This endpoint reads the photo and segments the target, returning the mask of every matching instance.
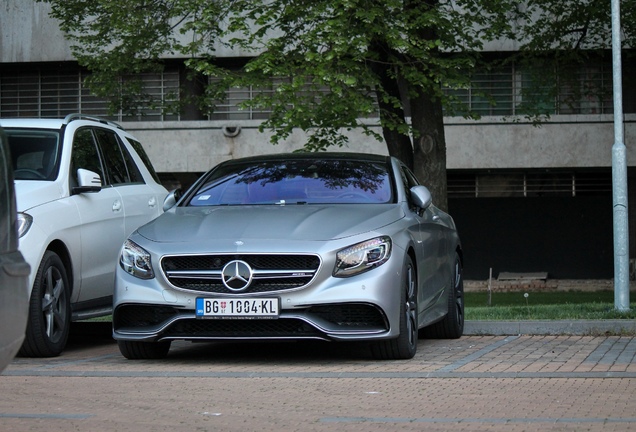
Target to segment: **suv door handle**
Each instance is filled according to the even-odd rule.
[[[121,201],[120,200],[116,200],[113,204],[112,209],[113,212],[117,212],[121,211],[122,205]]]

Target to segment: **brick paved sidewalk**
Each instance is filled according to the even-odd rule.
[[[121,356],[112,340],[76,340],[62,356],[51,359],[16,359],[0,378],[0,430],[45,432],[66,431],[268,431],[462,431],[623,431],[636,429],[636,336],[532,336],[526,335],[492,336],[480,335],[451,340],[420,340],[416,357],[407,361],[375,361],[365,350],[345,345],[323,343],[279,344],[209,344],[175,343],[167,359],[160,361],[128,361]]]

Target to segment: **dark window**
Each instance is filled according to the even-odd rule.
[[[411,191],[410,191],[412,187],[420,184],[420,183],[412,172],[406,165],[400,164],[400,173],[402,180],[404,184],[405,191],[407,198],[411,204]]]
[[[95,133],[100,146],[105,157],[105,162],[109,177],[110,183],[114,185],[125,184],[130,183],[131,181],[126,165],[126,164],[119,142],[115,133],[111,131],[103,129],[95,129]]]
[[[59,157],[60,151],[58,131],[18,129],[6,129],[11,150],[12,162],[15,178],[19,180],[53,180],[57,177],[59,166]]]
[[[157,183],[161,183],[160,179],[155,170],[141,143],[135,140],[130,138],[126,138],[141,159],[145,166],[148,170],[152,177]]]
[[[130,179],[130,183],[142,184],[146,183],[139,169],[125,145],[122,141],[121,137],[116,134],[117,141],[120,147],[121,153],[123,156],[128,173]]]
[[[71,186],[77,186],[77,170],[81,168],[94,172],[100,175],[103,187],[107,185],[108,181],[104,174],[98,151],[93,133],[90,128],[82,128],[77,131],[73,139],[73,144],[71,166]]]
[[[390,177],[385,164],[369,162],[338,160],[299,159],[290,161],[277,160],[247,164],[228,164],[213,171],[189,200],[189,205],[198,206],[252,204],[316,204],[387,203],[392,200],[392,187]]]
[[[534,170],[522,171],[494,170],[490,171],[462,172],[448,172],[448,198],[489,198],[512,197],[597,196],[611,194],[611,172],[607,170],[573,171],[561,170]]]

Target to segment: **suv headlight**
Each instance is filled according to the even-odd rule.
[[[365,272],[381,265],[389,259],[391,252],[391,239],[387,236],[382,236],[353,245],[339,251],[336,257],[336,263],[333,275],[336,277],[348,277]]]
[[[31,215],[21,212],[17,214],[17,218],[16,220],[17,224],[18,238],[23,237],[27,233],[30,228],[32,224],[33,219]]]
[[[132,275],[141,279],[150,279],[154,278],[154,273],[152,269],[150,254],[144,249],[130,240],[126,240],[123,246],[120,257],[120,265],[124,271]]]

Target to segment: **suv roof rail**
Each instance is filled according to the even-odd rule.
[[[99,117],[95,116],[91,116],[79,113],[72,113],[67,115],[64,119],[64,124],[67,124],[74,120],[82,120],[80,119],[96,121],[100,123],[109,125],[123,130],[124,128],[119,124],[115,122]]]

